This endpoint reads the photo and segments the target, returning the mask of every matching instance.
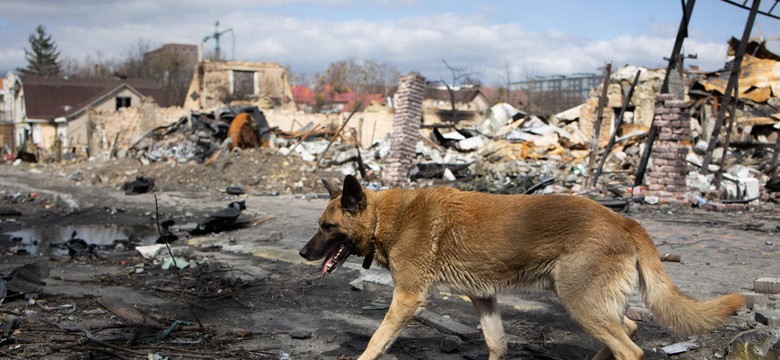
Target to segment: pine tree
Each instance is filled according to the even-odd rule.
[[[43,26],[39,25],[36,29],[36,33],[30,35],[29,40],[32,51],[25,50],[25,56],[28,63],[27,67],[23,69],[17,69],[24,74],[51,77],[57,77],[60,73],[59,52],[56,45],[49,34],[47,34]]]

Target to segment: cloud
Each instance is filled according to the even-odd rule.
[[[433,81],[449,75],[441,60],[480,74],[486,82],[493,83],[509,66],[515,79],[531,76],[592,72],[611,61],[616,66],[628,64],[652,67],[664,66],[673,45],[676,26],[662,23],[643,25],[645,31],[639,35],[624,34],[602,39],[588,38],[586,34],[570,34],[560,30],[528,31],[518,22],[498,22],[480,14],[457,14],[452,12],[374,20],[317,16],[310,13],[323,10],[346,11],[356,5],[344,0],[315,1],[311,0],[286,1],[212,0],[128,1],[109,0],[98,2],[79,0],[63,2],[53,0],[11,1],[3,3],[7,15],[0,16],[0,71],[26,65],[23,49],[28,47],[27,38],[38,23],[45,24],[64,56],[80,59],[100,53],[106,59],[120,59],[142,39],[156,46],[165,43],[184,43],[199,44],[203,38],[215,31],[214,22],[219,18],[219,31],[232,30],[219,37],[222,53],[229,56],[235,39],[235,58],[249,61],[272,61],[291,66],[293,72],[312,73],[325,70],[329,63],[345,59],[368,60],[393,64],[403,71],[419,71]],[[697,53],[700,59],[690,62],[709,70],[720,68],[725,59],[725,44],[688,40],[685,53]],[[407,0],[398,7],[413,7],[418,0]],[[214,49],[214,39],[205,43],[205,50]],[[387,1],[378,0],[380,8],[392,7]]]

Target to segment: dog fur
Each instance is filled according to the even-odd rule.
[[[411,190],[393,189],[376,192],[362,188],[355,177],[346,176],[342,190],[322,180],[332,199],[319,219],[320,229],[299,252],[307,260],[325,259],[322,276],[336,269],[351,255],[375,258],[375,262],[390,270],[394,283],[393,297],[389,310],[359,359],[377,359],[386,351],[415,313],[425,307],[429,289],[438,288],[469,296],[478,315],[491,360],[504,358],[507,347],[496,297],[502,291],[518,288],[540,288],[554,291],[567,311],[582,328],[605,345],[593,359],[641,359],[644,353],[630,338],[636,330],[636,324],[623,315],[631,292],[637,280],[645,302],[661,324],[680,334],[693,334],[713,330],[745,304],[742,294],[733,293],[705,301],[693,300],[682,293],[665,273],[658,251],[646,232],[638,223],[583,197],[552,195],[497,195],[440,188]]]

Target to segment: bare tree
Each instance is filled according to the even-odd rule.
[[[106,58],[102,53],[98,51],[93,55],[86,55],[83,60],[67,57],[63,59],[62,74],[67,77],[85,79],[105,79],[115,77],[115,72],[116,66],[115,61]]]
[[[457,116],[458,112],[456,106],[457,101],[456,96],[456,90],[462,85],[472,85],[479,86],[480,82],[476,76],[481,72],[467,70],[466,68],[453,66],[448,63],[444,57],[442,61],[449,72],[451,76],[451,83],[441,79],[449,94],[451,109],[452,122],[457,124],[458,120]]]
[[[363,70],[366,75],[366,91],[369,93],[375,93],[388,94],[391,87],[395,86],[400,78],[401,75],[399,70],[395,66],[388,63],[379,63],[369,60],[363,61]]]
[[[160,84],[169,104],[159,104],[163,106],[170,105],[182,105],[194,74],[195,64],[187,54],[180,52],[171,52],[161,51],[153,54],[151,42],[140,39],[127,48],[122,58],[115,60],[107,59],[102,53],[98,52],[94,55],[87,55],[82,61],[72,58],[64,58],[62,67],[64,75],[75,78],[106,78],[139,79],[153,80]]]
[[[513,106],[516,106],[513,101],[512,85],[513,73],[511,65],[509,60],[505,58],[504,66],[501,74],[502,86],[498,88],[498,96],[499,100],[507,103]]]
[[[120,67],[122,74],[127,77],[154,80],[162,86],[167,101],[173,105],[182,105],[194,75],[196,62],[192,57],[196,54],[177,51],[166,51],[158,46],[153,46],[147,41],[140,39],[126,51],[126,57]],[[161,48],[157,50],[151,50],[155,47]]]
[[[144,39],[138,39],[133,45],[129,46],[125,52],[125,57],[119,66],[118,71],[124,77],[129,78],[148,79],[152,77],[152,70],[144,64],[144,54],[148,53],[153,48],[150,42]]]
[[[400,77],[400,71],[393,65],[386,63],[380,63],[369,60],[365,60],[360,63],[352,59],[348,59],[331,63],[326,71],[319,77],[318,90],[324,88],[328,83],[337,92],[353,92],[360,95],[371,93],[379,93],[386,94],[391,87],[395,85]]]

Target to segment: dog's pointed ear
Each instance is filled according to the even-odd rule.
[[[323,178],[321,181],[325,187],[329,194],[331,200],[334,199],[342,194],[342,190],[334,186],[329,182]]]
[[[353,175],[347,175],[344,180],[343,191],[341,201],[342,209],[347,212],[356,213],[364,209],[367,203],[365,194],[358,180]]]

